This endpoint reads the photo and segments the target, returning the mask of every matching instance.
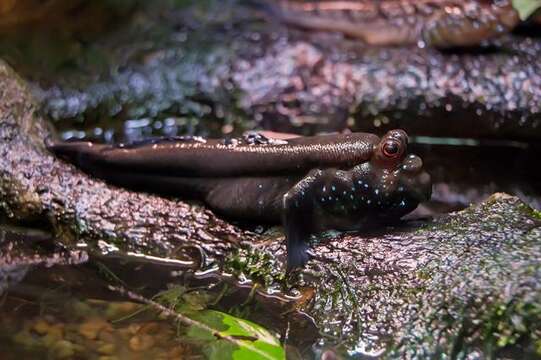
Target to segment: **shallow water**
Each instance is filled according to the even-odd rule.
[[[317,347],[318,331],[310,318],[297,314],[284,321],[283,314],[292,311],[293,299],[298,299],[298,294],[290,298],[282,294],[260,289],[256,282],[238,280],[212,269],[197,272],[178,261],[147,256],[128,256],[115,253],[111,255],[95,254],[79,265],[47,264],[26,266],[23,261],[13,261],[24,274],[24,279],[19,278],[0,294],[0,353],[7,355],[1,359],[32,358],[40,359],[63,358],[105,359],[103,355],[124,359],[145,359],[149,358],[170,359],[194,359],[209,358],[204,348],[209,345],[190,335],[190,327],[171,319],[131,298],[111,289],[112,285],[124,287],[149,298],[156,298],[161,293],[177,289],[182,292],[182,313],[189,314],[213,310],[220,311],[235,317],[250,320],[262,326],[283,342],[290,357],[295,358],[302,353],[311,358],[320,351]],[[4,239],[3,250],[13,238],[14,229],[3,228]],[[35,241],[32,237],[24,238],[25,229],[17,228],[19,241]],[[18,271],[12,267],[8,270],[13,274]]]
[[[30,358],[34,359],[69,358],[102,359],[106,356],[120,358],[140,359],[157,358],[169,359],[182,358],[195,359],[202,358],[203,354],[199,344],[181,340],[182,329],[177,328],[175,324],[162,320],[154,313],[145,310],[143,305],[128,301],[109,299],[97,299],[70,292],[68,288],[56,289],[43,288],[31,285],[30,278],[27,284],[18,286],[4,297],[0,325],[3,329],[0,344],[0,352],[4,354],[2,359]]]

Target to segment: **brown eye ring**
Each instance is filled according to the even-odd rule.
[[[383,145],[382,150],[383,153],[386,157],[394,159],[397,158],[401,155],[402,151],[400,143],[396,141],[388,141]]]

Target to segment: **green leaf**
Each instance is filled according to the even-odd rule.
[[[529,17],[537,10],[541,7],[541,0],[513,0],[512,2],[513,6],[518,12],[521,19],[521,20],[525,20]]]
[[[219,340],[211,343],[208,347],[203,349],[209,360],[235,359],[233,354],[237,348],[237,346],[227,341],[223,340]]]
[[[285,353],[280,343],[269,331],[258,325],[250,321],[234,317],[222,312],[211,310],[205,310],[189,316],[194,320],[204,324],[216,332],[217,336],[208,331],[196,326],[191,326],[187,332],[187,336],[193,339],[208,342],[205,351],[209,359],[231,359],[240,360],[265,359],[270,360],[285,359]]]

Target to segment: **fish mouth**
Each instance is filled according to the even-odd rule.
[[[406,180],[407,181],[402,182],[406,193],[405,196],[417,204],[428,201],[430,200],[432,193],[432,185],[430,179],[430,174],[424,172],[415,178]]]

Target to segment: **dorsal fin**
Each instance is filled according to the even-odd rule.
[[[376,135],[365,133],[355,133],[344,135],[325,135],[310,137],[301,137],[285,140],[268,139],[263,136],[253,136],[229,140],[182,138],[174,138],[156,139],[135,144],[101,145],[88,142],[63,142],[50,144],[49,147],[53,152],[88,171],[106,171],[110,166],[116,170],[125,169],[134,172],[163,174],[186,177],[237,177],[241,176],[298,173],[315,168],[326,168],[331,167],[346,168],[368,160],[379,140]]]

